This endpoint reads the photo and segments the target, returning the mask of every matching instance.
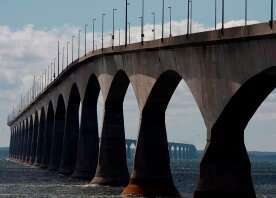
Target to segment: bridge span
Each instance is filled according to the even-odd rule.
[[[264,23],[255,25],[198,33],[187,36],[180,36],[130,45],[104,49],[89,53],[71,64],[28,105],[25,109],[15,116],[9,118],[8,123],[11,129],[11,158],[57,171],[62,174],[78,177],[85,177],[93,175],[92,183],[104,185],[125,186],[124,193],[138,193],[146,195],[177,195],[178,193],[173,183],[170,168],[170,161],[165,122],[165,112],[171,97],[180,81],[184,79],[190,89],[201,112],[207,129],[207,142],[205,152],[200,167],[200,175],[197,188],[193,197],[240,197],[249,198],[256,197],[251,176],[250,163],[244,142],[244,130],[252,116],[267,96],[276,86],[276,31],[271,24]],[[130,177],[126,163],[126,149],[124,125],[123,104],[125,94],[129,85],[133,86],[140,112],[140,125],[133,171]],[[101,140],[99,145],[97,114],[97,102],[100,90],[104,99],[104,115]],[[80,126],[78,121],[80,101],[82,105],[82,112]]]

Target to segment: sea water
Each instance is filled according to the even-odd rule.
[[[60,175],[54,172],[50,172],[39,168],[20,164],[2,159],[4,160],[0,160],[0,197],[5,197],[10,198],[17,197],[36,198],[40,197],[63,198],[68,198],[109,197],[121,197],[122,188],[95,186],[89,185],[89,181],[84,181],[73,179],[69,177]],[[276,198],[276,161],[263,161],[252,163],[253,178],[257,195],[259,198]],[[199,168],[199,162],[195,160],[174,162],[171,165],[172,172],[175,184],[180,193],[185,197],[192,197],[192,194],[196,187]]]

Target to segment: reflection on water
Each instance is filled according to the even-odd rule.
[[[78,198],[95,197],[119,197],[122,190],[122,188],[117,188],[93,186],[87,185],[89,181],[82,181],[70,178],[51,172],[37,168],[16,164],[16,163],[4,160],[0,160],[0,197],[22,197],[27,198],[46,197],[61,198],[59,197],[73,198],[80,197]],[[276,196],[276,162],[260,162],[252,164],[252,168],[254,173],[253,176],[258,197],[275,198]],[[187,161],[185,162],[175,162],[171,164],[175,183],[179,191],[186,197],[191,197],[196,185],[198,174],[198,161]]]

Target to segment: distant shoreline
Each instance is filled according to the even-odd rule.
[[[269,161],[271,160],[276,161],[276,152],[272,152],[260,151],[248,151],[248,154],[251,161]],[[199,150],[197,151],[198,153],[198,159],[201,159],[203,155],[204,151],[203,150]]]

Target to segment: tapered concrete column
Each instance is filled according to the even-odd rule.
[[[12,126],[10,129],[11,133],[10,137],[9,150],[9,158],[12,158],[13,142],[14,134],[14,129]]]
[[[43,168],[47,168],[49,163],[50,155],[51,146],[52,140],[53,131],[54,123],[54,112],[52,104],[50,103],[47,114],[46,123],[43,139],[42,157],[42,159],[40,167]]]
[[[65,129],[63,140],[63,143],[61,159],[59,170],[59,173],[66,175],[70,175],[73,173],[75,166],[76,163],[77,147],[79,131],[79,116],[80,96],[77,87],[73,85],[69,99],[66,116]]]
[[[41,112],[40,119],[38,129],[37,145],[36,152],[35,160],[34,165],[36,166],[40,166],[42,160],[43,148],[43,139],[45,131],[45,113],[43,108]]]
[[[232,133],[226,129],[224,131],[220,131],[220,134],[218,133],[212,138],[200,165],[200,176],[197,188],[193,198],[225,197],[227,198],[233,197],[254,198],[256,197],[251,176],[251,170],[250,161],[247,154],[246,148],[244,144],[243,137],[243,131]]]
[[[31,164],[31,159],[32,147],[32,143],[34,142],[32,142],[34,134],[33,125],[33,123],[32,119],[31,119],[28,126],[29,126],[28,129],[28,133],[29,133],[28,137],[27,146],[27,151],[25,159],[25,163]]]
[[[180,157],[180,152],[179,148],[180,150],[179,146],[177,146],[176,155],[177,159],[175,160],[179,161]]]
[[[96,174],[91,183],[94,184],[106,185],[117,186],[123,186],[127,185],[129,179],[129,175],[127,166],[126,155],[126,149],[124,125],[123,108],[123,104],[115,106],[106,106],[105,109],[104,116],[102,133],[100,145],[100,150],[98,164]]]
[[[55,116],[54,131],[52,139],[52,144],[50,156],[50,160],[48,169],[52,171],[57,171],[59,168],[60,163],[63,144],[63,140],[65,128],[65,107],[64,102],[62,96],[60,96],[58,103],[57,110]]]
[[[41,164],[42,156],[43,140],[43,133],[44,127],[43,130],[39,130],[38,136],[37,139],[37,144],[36,153],[34,165],[37,166],[39,166]]]
[[[184,147],[180,146],[179,159],[180,160],[182,161],[183,160],[182,155],[183,157],[183,148]]]
[[[62,147],[63,143],[64,129],[64,120],[55,120],[55,125],[54,134],[52,140],[52,145],[50,155],[50,160],[48,169],[52,171],[57,171],[59,168],[61,157]]]
[[[134,166],[134,170],[131,176],[129,184],[124,190],[123,194],[139,194],[147,196],[178,196],[178,193],[174,185],[170,169],[170,160],[169,155],[167,138],[165,124],[165,112],[160,112],[157,114],[145,113],[142,116],[141,120],[139,136],[136,151]]]
[[[59,173],[66,175],[70,175],[73,173],[75,165],[76,159],[77,144],[78,138],[78,131],[79,129],[75,126],[78,126],[78,117],[76,116],[69,116],[73,118],[68,118],[65,130],[65,134],[63,140],[63,147],[62,152],[60,165],[59,169]]]
[[[24,137],[23,150],[22,162],[26,162],[28,154],[28,152],[29,144],[28,146],[30,136],[29,125],[27,121],[26,122],[24,128],[24,133],[25,133]]]
[[[21,124],[20,130],[18,136],[18,143],[17,150],[18,160],[22,161],[24,154],[25,139],[25,135],[26,135],[24,130]]]
[[[187,159],[190,160],[191,158],[191,149],[189,145],[187,148]]]
[[[33,133],[32,137],[31,150],[30,156],[29,163],[32,164],[35,162],[36,154],[37,147],[38,135],[38,115],[36,114],[33,126]]]
[[[16,131],[15,135],[15,139],[14,152],[14,156],[16,160],[19,160],[19,150],[20,146],[19,142],[20,136],[20,127],[19,126],[21,125],[19,125]]]
[[[192,145],[191,148],[191,159],[196,159],[197,157],[197,151],[194,145]]]
[[[23,162],[25,157],[26,152],[26,148],[27,144],[28,134],[26,128],[25,129],[26,124],[24,121],[21,126],[21,138],[20,138],[21,140],[19,152],[19,158],[20,158],[19,160]]]
[[[11,158],[14,159],[15,159],[15,147],[16,143],[15,145],[16,139],[17,127],[15,127],[15,130],[13,132],[12,147],[11,154]]]
[[[148,196],[178,196],[179,194],[174,185],[170,169],[170,160],[168,148],[165,119],[165,113],[168,104],[181,78],[176,72],[168,71],[160,76],[158,80],[156,81],[146,102],[141,111],[141,117],[138,141],[137,145],[133,172],[128,186],[124,190],[123,194],[136,194]]]
[[[82,106],[82,110],[81,125],[79,134],[78,143],[77,156],[75,169],[73,175],[73,177],[88,179],[91,179],[95,174],[98,159],[99,147],[98,122],[97,124],[97,101],[99,90],[97,89],[95,94],[90,97],[85,98],[85,100]]]

